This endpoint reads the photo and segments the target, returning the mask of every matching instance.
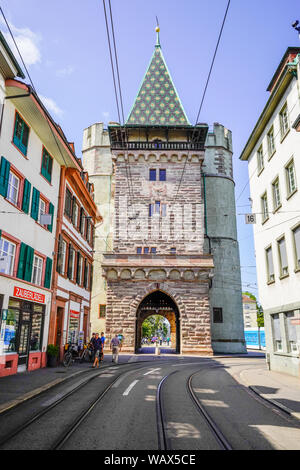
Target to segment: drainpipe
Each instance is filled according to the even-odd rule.
[[[211,241],[209,235],[208,237],[207,222],[207,212],[206,195],[206,184],[205,173],[202,173],[203,179],[204,200],[204,215],[205,233],[205,237],[208,238],[209,244],[209,254],[211,254]]]

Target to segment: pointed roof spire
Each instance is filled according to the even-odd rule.
[[[126,123],[128,125],[179,126],[190,125],[167,67],[161,48],[159,34],[160,30],[157,17],[157,23],[156,31],[157,35],[157,39],[154,52],[135,101]]]
[[[160,42],[159,34],[160,30],[158,19],[157,15],[156,18],[157,25],[155,29],[155,30],[157,34],[157,39],[155,47],[161,47]]]

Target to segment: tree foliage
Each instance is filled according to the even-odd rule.
[[[145,320],[144,321],[142,325],[142,336],[150,338],[154,336],[161,336],[159,335],[166,336],[168,333],[168,329],[165,323],[165,319],[163,316],[159,315],[151,315]]]
[[[264,327],[264,318],[263,309],[262,307],[257,300],[256,296],[253,294],[249,292],[243,292],[243,294],[247,296],[256,302],[257,319],[257,323],[258,327]]]

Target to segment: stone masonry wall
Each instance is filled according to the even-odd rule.
[[[122,350],[133,353],[135,349],[137,311],[140,303],[148,294],[158,289],[169,295],[176,303],[178,307],[180,317],[180,335],[181,353],[212,354],[211,343],[210,316],[208,293],[208,284],[199,282],[176,282],[150,283],[147,281],[136,282],[129,280],[120,280],[116,282],[108,281],[107,290],[107,315],[106,326],[107,346],[114,334],[123,334],[125,338],[124,344]]]

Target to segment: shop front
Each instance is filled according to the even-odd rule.
[[[45,300],[46,295],[16,286],[14,286],[13,295],[8,298],[8,307],[1,310],[0,325],[0,377],[26,370],[34,370],[46,366],[46,353],[43,344],[45,325],[45,313],[46,309]]]

